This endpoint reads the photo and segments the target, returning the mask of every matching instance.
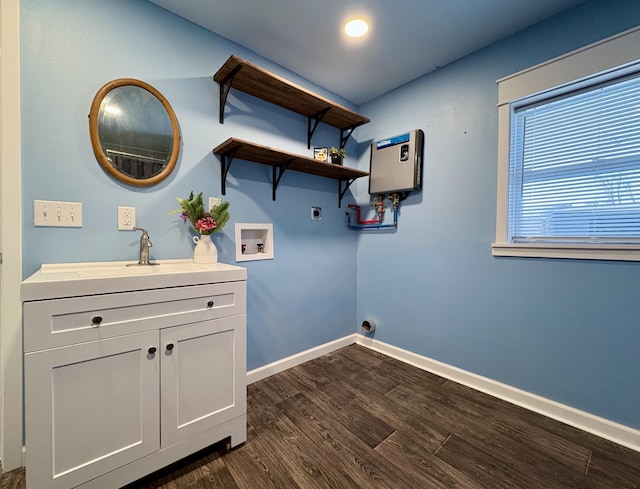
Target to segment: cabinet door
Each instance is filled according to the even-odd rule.
[[[162,359],[161,365],[161,447],[167,447],[243,414],[246,410],[246,315],[240,315],[222,319],[205,321],[161,330]]]
[[[147,332],[25,354],[25,391],[27,486],[31,489],[45,488],[49,489],[73,487],[146,455],[159,449],[159,352],[150,355],[149,348],[158,346],[158,331]]]

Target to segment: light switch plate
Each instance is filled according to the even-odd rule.
[[[82,203],[76,202],[66,202],[54,201],[34,200],[34,226],[63,227],[82,227]]]

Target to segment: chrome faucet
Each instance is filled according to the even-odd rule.
[[[147,229],[135,227],[132,229],[143,232],[140,238],[140,243],[139,258],[138,265],[153,265],[154,263],[149,263],[149,248],[153,246],[151,241]]]

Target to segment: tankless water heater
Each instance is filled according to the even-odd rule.
[[[424,142],[424,134],[422,130],[416,129],[401,135],[373,142],[371,146],[369,186],[369,194],[375,194],[401,192],[421,189]]]

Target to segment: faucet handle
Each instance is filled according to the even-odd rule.
[[[142,231],[142,234],[140,238],[141,246],[145,246],[148,248],[153,246],[151,241],[147,230],[143,228],[134,227],[133,229],[135,230]]]
[[[141,231],[142,233],[140,237],[140,253],[138,263],[134,265],[157,265],[149,261],[149,248],[153,246],[148,234],[148,230],[142,228],[136,227],[132,227],[133,230]],[[126,266],[131,266],[135,264],[129,264]]]

